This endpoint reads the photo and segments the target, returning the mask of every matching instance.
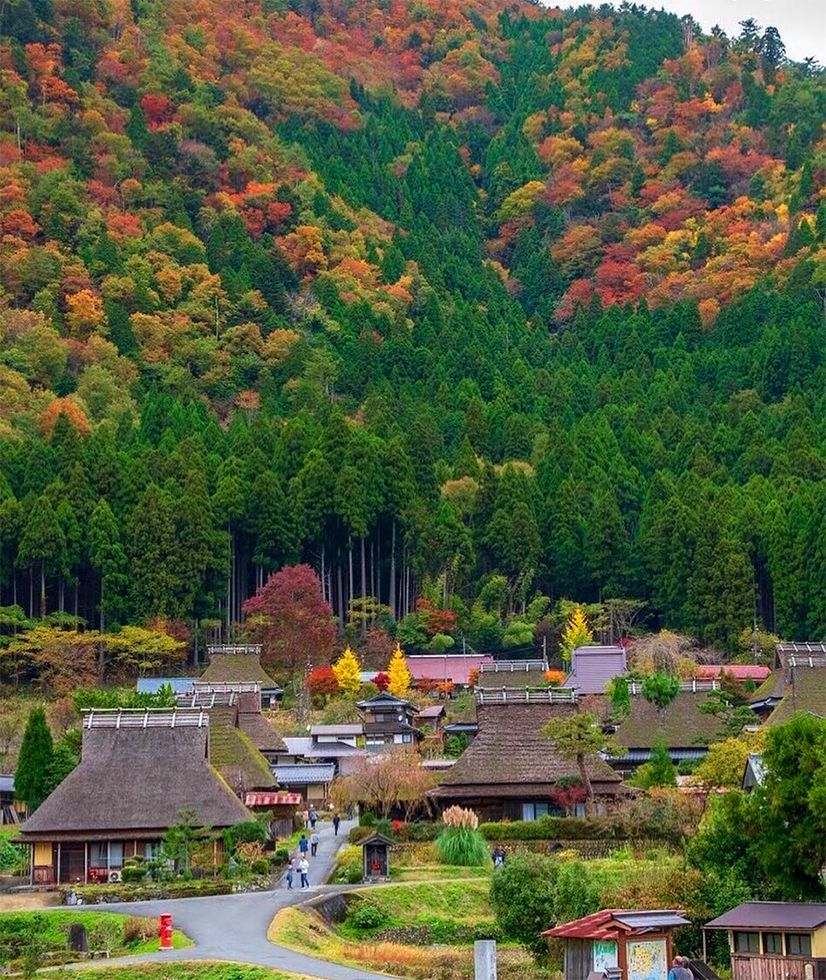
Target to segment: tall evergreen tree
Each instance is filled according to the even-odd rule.
[[[34,812],[46,798],[52,788],[50,773],[53,761],[54,751],[53,741],[48,726],[44,709],[39,706],[30,712],[20,749],[15,777],[15,794],[17,799],[25,803],[29,813]]]

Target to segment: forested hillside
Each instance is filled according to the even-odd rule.
[[[156,619],[240,621],[242,603],[271,570],[302,559],[323,573],[325,592],[342,621],[369,596],[401,618],[422,592],[456,612],[471,644],[495,648],[507,617],[538,593],[586,601],[619,595],[645,600],[649,620],[727,647],[752,619],[789,638],[819,639],[826,628],[826,143],[826,83],[818,65],[787,63],[778,33],[747,21],[738,39],[645,7],[553,9],[501,0],[5,0],[0,0],[0,599],[4,624],[61,610],[104,628]]]

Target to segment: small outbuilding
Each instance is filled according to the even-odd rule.
[[[363,865],[363,881],[369,882],[390,881],[390,872],[389,855],[394,841],[380,833],[376,832],[365,839],[362,843]]]
[[[623,980],[666,980],[672,957],[672,936],[674,929],[688,924],[681,910],[669,909],[647,910],[627,910],[607,909],[542,932],[544,937],[565,940],[564,980],[587,980],[592,974],[613,975],[619,970]]]

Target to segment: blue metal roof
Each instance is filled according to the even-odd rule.
[[[606,757],[606,761],[613,762],[645,762],[650,760],[651,756],[651,749],[630,749],[621,755]],[[695,748],[685,748],[669,749],[669,754],[672,760],[697,759],[704,759],[708,752],[708,748],[704,746]]]
[[[136,691],[139,693],[156,694],[162,686],[170,686],[175,694],[190,693],[197,678],[183,677],[158,677],[156,678],[138,678]]]
[[[292,786],[331,782],[335,773],[335,766],[332,764],[278,765],[272,768],[277,781],[280,786]]]
[[[14,775],[0,775],[0,793],[12,794],[14,791]]]

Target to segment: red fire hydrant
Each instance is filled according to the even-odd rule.
[[[160,950],[171,950],[173,947],[172,937],[173,931],[173,918],[172,914],[167,913],[163,913],[159,915],[160,925],[159,931],[160,941]]]

